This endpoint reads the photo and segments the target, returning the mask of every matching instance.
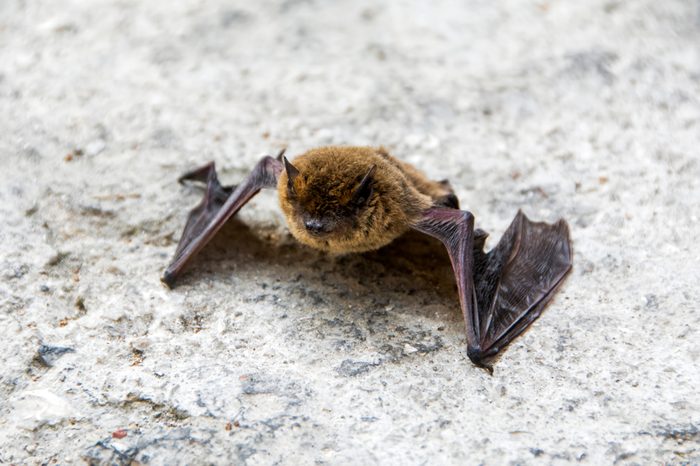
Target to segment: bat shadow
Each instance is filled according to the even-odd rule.
[[[340,298],[352,294],[356,308],[390,305],[412,312],[420,313],[422,308],[428,305],[444,306],[450,319],[461,321],[457,289],[449,258],[444,247],[439,241],[412,230],[379,250],[365,253],[334,256],[309,248],[297,242],[287,232],[280,235],[279,228],[252,227],[233,217],[193,261],[189,269],[181,278],[181,284],[193,285],[200,281],[216,280],[234,273],[243,276],[251,275],[278,279],[283,282],[303,281],[304,286],[323,296],[328,306],[341,308]],[[338,306],[334,306],[334,294],[340,295]]]

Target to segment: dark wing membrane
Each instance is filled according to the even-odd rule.
[[[536,319],[561,283],[571,267],[571,249],[567,224],[562,220],[552,225],[544,223],[531,222],[522,212],[518,213],[497,246],[488,253],[484,253],[483,248],[487,234],[481,230],[473,230],[473,216],[467,212],[449,208],[436,206],[424,211],[420,219],[411,226],[417,230],[440,239],[447,249],[453,266],[462,310],[467,330],[467,355],[477,365],[490,370],[489,360],[501,351]]]
[[[479,339],[484,358],[493,357],[526,329],[540,314],[571,268],[572,254],[567,223],[561,220],[553,224],[530,221],[520,210],[495,248],[487,254],[475,250],[475,282],[480,326]]]
[[[214,161],[203,166],[187,173],[186,173],[177,180],[182,183],[189,181],[202,182],[206,184],[204,196],[199,204],[191,210],[188,219],[175,252],[175,257],[178,257],[186,246],[206,228],[210,221],[222,207],[236,186],[225,187],[220,184],[216,171]]]
[[[263,188],[271,188],[276,187],[278,177],[283,169],[281,162],[274,158],[267,156],[260,160],[245,180],[234,188],[220,186],[213,162],[186,174],[179,181],[189,180],[200,181],[206,180],[207,186],[203,200],[190,213],[174,257],[171,263],[163,274],[162,281],[170,287],[174,286],[176,280],[191,258],[195,256],[216,234],[231,217],[256,194]]]
[[[467,334],[468,352],[473,351],[479,340],[479,316],[475,299],[473,276],[474,248],[475,244],[482,246],[487,234],[480,230],[474,231],[474,219],[472,213],[446,207],[434,206],[423,212],[421,219],[412,225],[414,229],[439,239],[445,246],[451,261],[458,289],[459,298],[466,326]]]

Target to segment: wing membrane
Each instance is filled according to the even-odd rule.
[[[440,239],[447,248],[454,270],[467,331],[468,355],[476,365],[490,369],[488,362],[531,325],[540,314],[570,270],[572,258],[568,226],[563,219],[554,224],[530,221],[520,210],[494,250],[486,253],[482,250],[486,235],[482,230],[473,230],[473,217],[468,212],[442,207],[434,207],[425,211],[421,219],[413,225],[415,229]]]
[[[271,188],[276,187],[279,175],[283,169],[281,162],[277,159],[267,156],[261,159],[244,181],[235,187],[224,187],[220,185],[213,162],[184,175],[179,180],[206,181],[207,185],[203,199],[190,213],[172,261],[163,274],[162,281],[170,287],[174,286],[177,279],[189,261],[212,239],[228,220],[244,205],[263,188]]]

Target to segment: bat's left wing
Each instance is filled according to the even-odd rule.
[[[278,178],[283,169],[283,165],[280,160],[284,151],[282,151],[277,159],[267,156],[260,160],[244,181],[235,187],[223,187],[219,182],[213,162],[182,176],[179,181],[189,180],[200,181],[207,183],[205,194],[201,202],[190,213],[172,261],[163,274],[162,280],[168,287],[173,287],[177,278],[191,258],[199,252],[216,234],[231,217],[256,194],[263,188],[276,188]]]
[[[552,225],[544,223],[532,222],[520,211],[497,246],[487,254],[482,249],[486,234],[478,230],[474,231],[472,213],[444,207],[432,207],[424,212],[420,220],[411,226],[417,230],[437,238],[447,247],[457,282],[460,301],[467,329],[467,354],[477,366],[491,370],[490,361],[521,333],[526,330],[539,315],[571,268],[571,248],[567,223],[562,220]]]

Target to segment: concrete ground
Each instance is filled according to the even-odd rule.
[[[2,0],[0,16],[0,463],[189,464],[697,464],[700,460],[699,216],[700,208],[700,4],[691,0],[489,1],[270,1]],[[301,247],[287,233],[273,192],[259,195],[198,259],[179,287],[169,291],[158,281],[199,192],[176,184],[179,173],[215,159],[226,182],[240,180],[261,155],[288,145],[291,155],[325,144],[383,145],[437,179],[449,177],[464,205],[496,241],[520,207],[534,219],[570,221],[575,250],[574,271],[542,317],[504,353],[492,376],[470,364],[465,351],[465,334],[449,264],[439,245],[413,234],[376,253],[335,258]]]

